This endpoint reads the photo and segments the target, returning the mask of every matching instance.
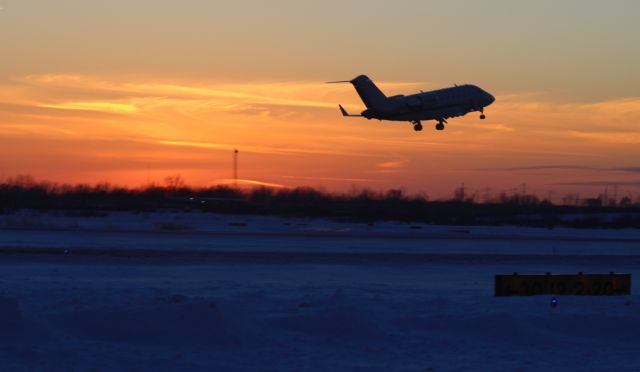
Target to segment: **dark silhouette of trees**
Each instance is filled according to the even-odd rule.
[[[117,210],[142,211],[182,210],[242,214],[263,214],[285,216],[320,217],[373,223],[384,220],[410,221],[437,224],[512,224],[547,227],[561,226],[582,227],[640,227],[640,200],[633,201],[632,195],[625,196],[616,203],[603,203],[604,194],[596,198],[582,199],[575,193],[563,197],[561,205],[555,205],[548,199],[542,199],[526,192],[525,187],[510,194],[503,192],[490,198],[486,192],[482,203],[478,202],[477,193],[468,193],[463,186],[456,189],[451,200],[430,201],[426,195],[407,195],[403,189],[395,189],[379,192],[364,188],[354,188],[343,194],[331,193],[307,187],[277,189],[262,187],[251,189],[241,189],[228,186],[218,186],[199,188],[189,187],[180,175],[167,177],[165,186],[151,185],[141,188],[124,188],[105,183],[68,185],[36,180],[28,175],[20,175],[8,179],[0,185],[0,213],[9,213],[24,208],[47,210],[61,210],[89,215]]]

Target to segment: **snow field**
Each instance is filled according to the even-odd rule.
[[[559,307],[551,309],[548,296],[521,298],[493,298],[493,273],[540,270],[524,262],[513,264],[466,265],[442,263],[431,265],[250,264],[209,262],[176,264],[164,259],[109,259],[105,262],[82,258],[62,262],[49,258],[24,260],[15,256],[2,264],[0,311],[2,318],[0,352],[2,369],[95,370],[393,370],[410,371],[439,370],[541,370],[637,370],[640,366],[637,356],[640,319],[637,295],[618,297],[559,297]],[[617,269],[640,274],[636,265],[620,263]],[[579,265],[588,272],[603,271],[595,260],[590,266]],[[578,268],[562,265],[551,270],[575,272]]]
[[[95,218],[26,213],[25,222],[14,215],[0,232],[0,371],[330,371],[640,371],[640,302],[636,282],[640,276],[639,232],[635,231],[423,226],[397,223],[363,224],[248,216],[225,216],[198,214],[111,214]],[[494,298],[494,275],[514,273],[609,273],[632,273],[632,295],[616,297],[558,296],[558,308],[550,307],[550,296]]]

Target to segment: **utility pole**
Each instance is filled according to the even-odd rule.
[[[454,199],[456,199],[459,201],[460,201],[464,202],[465,198],[465,186],[463,182],[461,185],[456,191],[454,195]]]
[[[237,188],[238,186],[238,155],[239,151],[236,149],[235,148],[233,155],[233,171],[234,187]]]

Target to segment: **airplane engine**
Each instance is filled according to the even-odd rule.
[[[417,97],[414,97],[409,99],[405,102],[406,107],[412,110],[418,110],[423,108],[423,100]]]

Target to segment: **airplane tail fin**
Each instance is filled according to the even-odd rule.
[[[387,104],[387,98],[383,92],[365,75],[360,75],[351,81],[360,97],[367,108],[377,111],[384,112]]]
[[[342,83],[349,83],[353,84],[356,90],[366,107],[375,111],[384,112],[387,105],[387,98],[383,92],[365,75],[361,75],[351,80],[326,82],[329,84]],[[344,111],[342,110],[344,116]]]

